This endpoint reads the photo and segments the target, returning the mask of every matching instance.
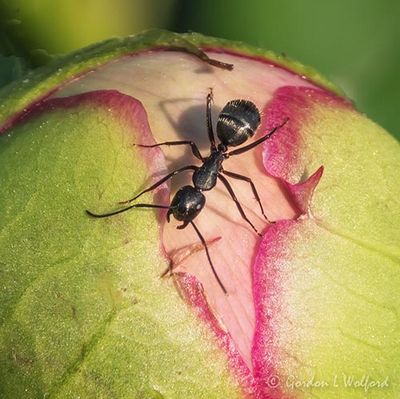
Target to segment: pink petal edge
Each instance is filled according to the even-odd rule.
[[[288,195],[299,211],[299,219],[308,218],[313,193],[323,174],[323,165],[304,181],[300,181],[307,165],[302,165],[303,153],[307,151],[301,129],[314,103],[343,108],[352,108],[350,103],[328,92],[318,89],[287,86],[278,89],[264,111],[266,116],[265,124],[262,128],[264,134],[281,124],[285,118],[289,118],[288,122],[280,129],[274,135],[271,139],[265,142],[263,150],[263,163],[267,172],[280,180],[287,191]],[[274,335],[273,324],[275,315],[281,312],[280,293],[283,288],[283,284],[280,278],[279,259],[286,250],[278,244],[301,220],[280,220],[270,228],[263,237],[257,253],[253,268],[253,290],[256,318],[256,324],[252,349],[253,373],[259,398],[280,399],[290,399],[282,390],[282,382],[276,368],[278,356],[277,339]]]

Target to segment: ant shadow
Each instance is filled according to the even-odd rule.
[[[192,98],[182,98],[178,99],[173,99],[163,100],[158,103],[162,113],[171,127],[177,134],[176,140],[187,140],[195,142],[203,156],[208,156],[210,149],[210,144],[207,132],[206,105],[205,98],[203,104],[191,106],[182,112],[178,119],[174,118],[170,106],[182,102],[192,101]],[[167,170],[154,177],[161,177],[170,172],[186,165],[196,165],[200,166],[200,161],[195,158],[189,146],[183,146],[170,147],[174,154],[172,158],[165,149],[161,147],[166,159],[167,166]],[[193,172],[189,171],[188,172],[176,175],[170,181],[172,192],[184,185],[190,184]],[[212,121],[216,121],[219,113],[218,108],[212,105]]]
[[[176,131],[181,140],[195,140],[200,150],[208,150],[210,146],[207,133],[206,114],[206,103],[192,106],[188,108],[179,116],[178,120],[173,119],[172,113],[168,108],[169,104],[173,104],[194,100],[191,98],[180,98],[182,99],[164,100],[160,101],[159,104],[161,111],[174,130]],[[214,120],[218,115],[218,113],[215,106],[212,106],[212,114]]]
[[[191,106],[184,110],[176,120],[173,115],[174,112],[172,107],[176,104],[188,102],[192,102],[195,98],[181,98],[177,99],[160,100],[158,104],[161,111],[169,125],[168,128],[176,132],[178,137],[173,140],[189,140],[195,142],[203,156],[208,155],[210,148],[210,144],[207,132],[206,107],[206,97],[203,104]],[[138,187],[132,192],[132,196],[137,194],[151,185],[155,181],[160,179],[172,171],[187,165],[200,165],[200,161],[195,158],[191,150],[190,146],[181,145],[179,146],[163,146],[159,147],[165,157],[166,165],[165,169],[158,171],[150,176]],[[188,171],[177,175],[165,182],[170,185],[170,192],[173,193],[183,186],[191,183],[193,171]],[[160,201],[163,196],[164,189],[154,194],[154,198],[155,202]],[[212,111],[213,121],[218,115],[218,110],[212,105]],[[157,142],[166,141],[170,141],[173,139],[158,139]],[[159,132],[161,138],[163,132]],[[155,132],[151,129],[153,136]]]

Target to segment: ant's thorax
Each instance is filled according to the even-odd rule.
[[[218,178],[218,174],[221,170],[221,166],[225,158],[225,154],[218,150],[214,150],[206,159],[205,157],[203,164],[193,173],[192,180],[195,187],[201,191],[208,191],[215,187]]]

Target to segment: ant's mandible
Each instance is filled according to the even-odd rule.
[[[241,99],[230,101],[225,105],[218,117],[216,130],[220,143],[216,145],[212,124],[211,111],[211,106],[213,98],[212,89],[210,89],[206,103],[207,126],[210,145],[210,153],[207,157],[203,157],[195,143],[188,140],[164,142],[151,145],[135,144],[140,147],[152,148],[164,145],[172,146],[183,145],[189,145],[194,156],[202,162],[202,166],[189,165],[175,170],[164,177],[157,182],[130,199],[121,203],[130,203],[137,199],[145,193],[153,190],[175,175],[188,170],[193,170],[192,185],[186,185],[178,190],[169,205],[145,204],[134,204],[113,212],[102,214],[96,214],[87,210],[87,214],[96,218],[103,218],[119,214],[133,208],[150,208],[169,209],[166,216],[169,223],[171,214],[179,221],[183,222],[177,229],[184,229],[188,224],[192,225],[205,249],[208,260],[214,275],[223,292],[227,295],[227,290],[218,276],[210,256],[206,242],[193,220],[199,215],[205,204],[206,199],[202,191],[208,191],[214,188],[218,179],[224,184],[242,217],[259,236],[260,234],[252,223],[247,217],[230,184],[224,175],[239,180],[248,182],[257,201],[263,216],[269,222],[254,184],[249,177],[225,170],[222,166],[224,160],[232,156],[240,155],[254,148],[268,139],[287,122],[287,118],[280,125],[275,127],[268,133],[252,143],[229,152],[228,147],[235,147],[242,144],[254,135],[260,123],[260,114],[255,104],[250,101]]]

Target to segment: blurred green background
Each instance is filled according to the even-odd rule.
[[[400,138],[400,112],[399,105],[400,81],[400,0],[339,0],[332,2],[317,0],[228,0],[63,0],[0,0],[0,85],[21,76],[29,69],[46,63],[56,56],[112,36],[134,34],[149,28],[164,28],[180,32],[193,30],[210,35],[242,41],[286,54],[314,67],[343,89],[348,96],[353,99],[360,110]]]

